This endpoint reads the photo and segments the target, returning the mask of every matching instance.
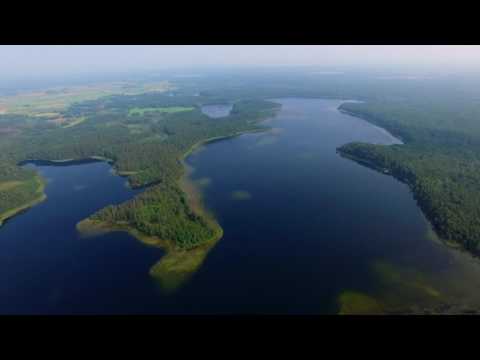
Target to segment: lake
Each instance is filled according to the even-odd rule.
[[[224,231],[224,236],[209,254],[204,264],[186,285],[173,294],[164,294],[147,272],[163,254],[162,250],[143,245],[126,233],[116,232],[94,237],[80,237],[75,228],[76,223],[106,205],[125,201],[139,192],[126,187],[126,179],[112,174],[109,164],[101,162],[83,162],[59,166],[43,163],[25,165],[37,169],[48,181],[46,189],[47,200],[8,221],[0,229],[0,313],[5,314],[309,314],[328,314],[364,306],[376,306],[389,311],[408,311],[447,303],[473,306],[480,303],[480,267],[477,261],[465,254],[448,248],[435,238],[406,185],[389,176],[379,173],[339,156],[335,151],[338,146],[353,141],[398,145],[398,140],[383,130],[337,110],[342,100],[296,99],[279,99],[283,107],[276,117],[265,122],[271,130],[261,133],[246,134],[205,145],[188,157],[187,162],[192,168],[191,178],[202,191],[205,206],[215,214]]]
[[[206,115],[212,118],[220,118],[227,117],[230,113],[233,107],[233,105],[229,104],[213,104],[209,105],[205,105],[201,107],[201,111]]]

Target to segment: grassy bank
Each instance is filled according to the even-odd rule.
[[[197,149],[204,145],[221,140],[223,140],[233,138],[244,134],[262,132],[268,131],[272,129],[267,127],[263,128],[256,127],[249,130],[247,130],[236,132],[232,134],[221,136],[213,137],[203,140],[200,141],[191,146],[182,156],[180,160],[183,161]]]
[[[214,215],[207,211],[203,203],[201,193],[197,187],[190,179],[190,169],[184,160],[201,146],[216,141],[234,137],[247,133],[266,131],[270,128],[258,126],[259,122],[271,118],[259,118],[257,113],[246,114],[252,123],[246,126],[244,119],[238,119],[242,111],[238,110],[236,115],[238,124],[230,128],[230,123],[219,123],[227,126],[222,132],[215,128],[220,124],[214,123],[211,134],[220,134],[215,136],[199,136],[187,146],[181,148],[180,152],[171,151],[172,162],[165,165],[162,177],[154,182],[147,183],[145,191],[133,199],[117,206],[110,206],[100,210],[77,225],[78,230],[85,235],[92,235],[113,231],[125,231],[146,244],[164,249],[166,253],[150,270],[151,276],[158,280],[164,291],[173,291],[183,284],[201,266],[209,251],[223,235],[223,230],[216,220]],[[198,121],[195,114],[194,118],[186,117],[184,120],[186,129],[195,134]],[[270,108],[271,104],[251,104],[247,102],[237,106],[249,108],[255,105],[255,109],[262,106]],[[174,134],[186,130],[182,128],[176,129],[173,125],[169,130]],[[170,176],[163,176],[169,165],[171,169]],[[180,118],[171,124],[180,125]]]
[[[116,231],[125,231],[146,245],[160,248],[165,251],[165,255],[150,268],[150,275],[158,281],[161,288],[166,292],[173,292],[184,284],[201,266],[212,248],[223,235],[223,231],[213,215],[204,206],[200,190],[190,179],[191,170],[184,161],[193,151],[206,144],[223,139],[239,136],[244,133],[269,130],[261,128],[240,132],[226,136],[213,137],[198,142],[192,146],[182,155],[180,160],[184,167],[184,173],[177,182],[180,189],[185,193],[189,208],[197,215],[202,217],[213,231],[213,235],[210,239],[191,249],[185,250],[178,248],[173,241],[145,234],[126,223],[114,223],[85,219],[77,224],[77,230],[85,236],[95,236]]]
[[[169,293],[174,291],[183,285],[202,265],[210,250],[223,236],[223,230],[217,222],[214,216],[204,207],[200,190],[195,185],[190,179],[191,170],[183,160],[197,148],[206,143],[220,139],[225,137],[216,137],[199,142],[190,148],[182,157],[182,163],[184,167],[184,173],[177,183],[180,189],[185,193],[189,208],[197,215],[202,217],[207,223],[210,228],[214,230],[211,238],[199,245],[191,249],[186,250],[178,248],[174,242],[168,239],[162,239],[156,236],[150,236],[136,229],[127,223],[110,223],[102,221],[92,220],[87,218],[77,224],[77,230],[85,236],[96,236],[115,231],[123,231],[128,233],[146,245],[157,247],[162,249],[166,252],[159,261],[152,266],[149,272],[152,277],[158,281],[160,286],[163,291]]]
[[[22,205],[8,210],[0,214],[0,226],[2,226],[5,221],[21,212],[26,210],[45,200],[46,196],[44,192],[45,186],[45,181],[41,177],[37,175],[33,180],[37,183],[37,188],[35,192],[36,197],[26,203]]]
[[[158,262],[151,267],[149,272],[152,277],[157,280],[162,290],[167,293],[173,292],[187,282],[190,278],[200,267],[208,254],[210,250],[223,235],[223,230],[218,225],[214,236],[208,241],[192,249],[186,250],[179,249],[175,246],[174,242],[156,237],[147,235],[126,224],[114,224],[86,219],[77,224],[77,229],[83,236],[98,236],[109,232],[122,231],[126,232],[146,245],[157,247],[163,249],[165,253]]]

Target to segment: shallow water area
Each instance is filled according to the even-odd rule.
[[[337,147],[352,141],[360,141],[398,146],[400,141],[384,130],[336,109],[344,101],[292,98],[274,100],[282,104],[281,112],[264,123],[272,130],[242,135],[206,144],[193,152],[185,159],[189,183],[198,190],[198,199],[218,220],[224,231],[224,236],[210,251],[203,264],[182,288],[168,294],[161,291],[148,270],[165,254],[162,250],[145,245],[124,232],[114,232],[92,237],[82,237],[75,229],[76,224],[104,206],[121,203],[141,192],[125,186],[126,179],[113,174],[108,163],[96,161],[54,164],[41,162],[25,165],[36,169],[47,180],[45,201],[9,220],[0,229],[0,314],[317,314],[345,312],[409,312],[451,303],[473,307],[480,303],[480,263],[467,254],[452,250],[435,237],[406,185],[388,176],[341,157],[336,151]]]
[[[265,122],[272,130],[261,133],[247,134],[211,144],[189,158],[188,163],[195,168],[193,179],[209,178],[213,185],[203,189],[205,204],[215,213],[224,229],[224,237],[210,254],[196,280],[199,284],[214,280],[223,291],[215,293],[215,305],[210,306],[211,310],[265,313],[336,313],[341,309],[340,296],[349,291],[367,295],[382,305],[384,311],[407,312],[453,302],[480,304],[478,274],[480,267],[466,254],[461,254],[432,239],[430,228],[407,186],[392,177],[362,166],[337,154],[336,148],[348,142],[357,141],[379,144],[401,146],[402,142],[383,129],[351,115],[342,113],[337,108],[346,100],[328,100],[292,98],[273,100],[283,105],[276,117]]]

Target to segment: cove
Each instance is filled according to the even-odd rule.
[[[149,267],[163,254],[158,249],[146,247],[125,233],[118,232],[90,238],[81,238],[75,229],[76,223],[100,208],[128,200],[138,192],[127,187],[125,179],[114,175],[108,163],[97,161],[82,161],[58,163],[36,161],[23,166],[35,168],[46,181],[46,200],[22,213],[6,221],[0,230],[0,314],[91,314],[136,313],[148,307],[149,299],[156,299],[152,305],[158,306],[155,285],[148,276]]]
[[[203,311],[218,313],[316,314],[321,313],[406,313],[456,307],[479,307],[479,263],[467,255],[450,249],[436,238],[406,185],[389,176],[360,165],[337,154],[336,148],[346,143],[357,141],[395,146],[402,146],[400,141],[384,130],[338,110],[342,100],[298,99],[277,99],[283,105],[280,113],[266,124],[273,129],[264,133],[247,134],[210,144],[188,158],[188,164],[193,168],[192,177],[203,190],[205,205],[216,215],[225,235],[212,251],[187,291],[210,288],[201,295],[209,305]]]
[[[283,106],[277,116],[265,122],[270,130],[211,142],[195,150],[185,160],[189,168],[190,179],[201,191],[203,204],[215,215],[223,229],[225,235],[211,250],[202,266],[184,286],[171,295],[163,293],[149,273],[149,268],[161,258],[163,251],[143,244],[125,232],[114,232],[92,237],[81,237],[76,230],[76,224],[104,206],[125,201],[139,193],[125,186],[126,179],[115,175],[108,163],[96,161],[54,164],[41,162],[24,165],[36,168],[46,181],[46,200],[25,212],[6,221],[0,230],[0,314],[314,314],[407,312],[441,306],[474,306],[480,303],[480,267],[477,261],[465,254],[450,249],[436,239],[407,186],[389,176],[365,167],[338,155],[335,148],[353,140],[398,146],[399,141],[383,130],[337,109],[343,100],[297,99],[276,99]]]

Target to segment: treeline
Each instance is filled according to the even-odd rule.
[[[442,237],[459,242],[472,252],[478,252],[480,236],[479,212],[480,206],[480,105],[480,78],[463,78],[439,77],[426,80],[393,80],[374,72],[359,74],[352,73],[324,76],[312,70],[300,71],[287,71],[283,69],[279,73],[241,72],[234,74],[214,74],[201,78],[176,80],[177,91],[168,93],[150,93],[141,95],[115,96],[74,104],[61,115],[66,118],[85,116],[87,120],[71,128],[55,126],[35,117],[0,116],[0,183],[17,179],[33,179],[33,172],[25,172],[16,166],[18,162],[27,159],[80,159],[96,155],[112,159],[116,169],[129,174],[129,181],[132,186],[152,185],[139,202],[136,198],[120,206],[106,209],[98,216],[109,222],[125,221],[147,233],[176,238],[180,246],[188,247],[209,237],[209,229],[201,220],[192,218],[189,210],[183,207],[176,183],[184,171],[179,158],[196,143],[203,140],[259,128],[259,121],[273,115],[279,106],[263,99],[294,96],[338,98],[364,100],[364,103],[345,103],[340,107],[386,129],[403,140],[405,145],[384,146],[364,144],[347,144],[340,149],[342,153],[381,169],[386,169],[397,177],[409,183],[422,208]],[[200,112],[201,104],[234,103],[230,116],[222,120],[212,119]],[[169,106],[195,107],[194,111],[171,114],[156,112],[135,116],[127,116],[130,108],[170,107]],[[168,216],[156,219],[152,214],[156,209]],[[171,220],[177,211],[180,216],[178,222]],[[10,195],[21,200],[23,195]],[[179,238],[190,239],[183,243]],[[204,234],[198,238],[193,233]],[[0,200],[4,204],[12,200]]]
[[[7,188],[1,189],[1,182],[0,185],[0,225],[3,219],[3,215],[10,210],[18,208],[23,206],[37,199],[39,196],[38,190],[40,185],[38,180],[33,176],[16,183],[12,183],[13,186],[8,186]]]
[[[8,151],[5,149],[0,149],[1,154],[0,157],[0,225],[4,215],[7,211],[18,208],[37,199],[39,195],[37,191],[40,185],[35,176],[35,171],[18,166],[15,158],[9,155]]]
[[[200,216],[194,214],[188,205],[184,194],[179,188],[177,182],[183,173],[183,168],[179,160],[184,153],[196,143],[212,137],[225,136],[238,132],[256,128],[256,122],[273,114],[279,105],[264,101],[256,102],[245,101],[235,105],[235,110],[227,122],[209,118],[198,111],[172,114],[166,117],[162,117],[156,121],[158,130],[169,135],[165,140],[156,142],[132,144],[115,153],[117,157],[116,164],[120,169],[138,169],[138,173],[130,176],[130,182],[137,186],[152,183],[157,183],[137,197],[118,206],[110,206],[92,215],[91,219],[111,223],[126,223],[146,234],[173,241],[180,248],[189,249],[213,238],[218,231],[218,225],[210,223]]]
[[[214,137],[228,136],[243,131],[257,129],[259,121],[274,114],[279,105],[271,102],[260,100],[248,100],[235,102],[231,116],[221,120],[212,119],[202,113],[199,107],[206,98],[199,96],[170,96],[158,93],[141,95],[113,96],[72,105],[63,115],[68,117],[85,116],[87,120],[75,126],[67,128],[59,126],[52,128],[39,129],[25,121],[24,126],[19,133],[0,142],[0,150],[5,149],[1,158],[0,182],[15,179],[33,179],[34,172],[25,170],[15,165],[22,160],[76,160],[99,156],[111,159],[116,170],[128,174],[129,183],[134,187],[151,185],[144,193],[121,205],[108,207],[93,215],[92,219],[113,223],[126,223],[146,234],[173,241],[179,248],[190,248],[212,238],[218,230],[217,225],[207,221],[191,211],[182,192],[177,184],[184,171],[181,161],[182,155],[198,142]],[[14,191],[0,192],[0,212],[32,199],[34,189],[19,188]],[[194,111],[171,113],[152,112],[132,117],[127,115],[131,107],[163,107],[182,106],[194,107]]]
[[[161,183],[150,188],[133,199],[117,206],[109,206],[99,211],[90,217],[90,219],[114,224],[117,223],[126,223],[145,234],[151,236],[156,236],[162,239],[173,241],[177,247],[184,249],[188,249],[213,238],[215,234],[215,229],[211,226],[201,217],[192,212],[187,203],[184,193],[173,183]]]
[[[480,161],[470,156],[464,156],[447,151],[412,145],[399,145],[387,146],[355,143],[342,146],[339,150],[342,154],[381,171],[386,170],[396,177],[409,185],[420,206],[442,239],[458,242],[467,250],[480,256]]]
[[[10,181],[24,181],[32,178],[36,174],[33,170],[22,168],[14,164],[10,163],[5,159],[0,157],[0,183]]]
[[[404,91],[401,97],[392,98],[386,95],[363,103],[343,103],[339,109],[356,115],[386,129],[404,141],[405,145],[385,146],[356,143],[343,146],[339,149],[343,154],[382,170],[386,169],[396,177],[408,183],[422,209],[441,237],[458,243],[472,253],[480,255],[480,110],[478,104],[478,97],[480,93],[479,79],[459,79],[449,82],[444,81],[423,82],[424,88],[411,86],[410,93]]]
[[[419,144],[434,148],[452,147],[456,151],[480,151],[480,124],[476,121],[480,116],[480,108],[471,109],[467,110],[461,107],[463,103],[450,102],[442,104],[424,104],[417,100],[413,101],[391,102],[386,101],[380,102],[355,103],[347,102],[342,104],[339,109],[359,116],[387,130],[407,143],[412,144]]]
[[[189,95],[173,97],[157,94],[139,100],[120,97],[111,100],[115,107],[124,111],[130,106],[151,106],[156,103],[166,106],[196,106],[197,110],[187,114],[178,114],[170,116],[150,114],[148,119],[140,119],[139,125],[148,121],[155,134],[162,134],[162,145],[170,144],[168,151],[177,156],[202,139],[254,128],[257,120],[268,117],[275,112],[275,106],[261,99],[285,96],[330,97],[363,99],[363,103],[345,102],[340,109],[358,115],[400,137],[406,144],[397,146],[383,146],[363,144],[352,144],[342,148],[343,153],[355,156],[357,160],[367,160],[370,164],[387,170],[410,185],[421,207],[441,237],[457,242],[473,253],[479,253],[480,235],[480,134],[479,79],[446,79],[440,78],[427,81],[396,81],[375,79],[376,74],[323,77],[320,82],[310,74],[293,74],[280,77],[270,76],[230,77],[226,87],[219,79],[200,79],[203,89],[195,96]],[[202,102],[206,102],[221,99],[235,103],[228,121],[218,121],[203,116],[198,109]],[[157,170],[163,165],[147,168],[131,177],[140,184],[145,183],[158,176]],[[172,164],[165,167],[172,170],[171,178],[178,177],[183,169]],[[198,84],[193,82],[191,94]]]

